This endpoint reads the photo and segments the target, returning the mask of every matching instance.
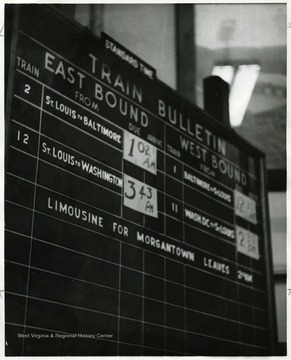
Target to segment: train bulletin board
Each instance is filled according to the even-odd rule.
[[[263,154],[200,109],[184,100],[174,91],[158,80],[153,68],[104,33],[100,39],[72,21],[67,20],[48,5],[6,5],[6,13],[13,11],[13,32],[11,36],[7,89],[6,124],[7,131],[5,201],[6,355],[22,356],[87,355],[271,355],[274,347],[273,293]]]

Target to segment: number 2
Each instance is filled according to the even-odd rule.
[[[27,84],[25,84],[25,87],[24,92],[27,94],[31,93],[30,92],[31,86]]]
[[[239,230],[237,236],[238,234],[238,240],[241,247],[246,247],[244,246],[245,244],[245,239],[244,234],[243,232]]]
[[[19,141],[23,140],[21,141],[26,145],[28,145],[29,135],[25,133],[22,135],[20,130],[18,130],[17,133],[17,140]]]

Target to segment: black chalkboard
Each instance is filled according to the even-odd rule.
[[[6,5],[6,12],[14,12],[7,86],[6,127],[7,132],[5,210],[6,234],[5,242],[6,334],[6,355],[52,356],[63,355],[272,355],[276,332],[273,319],[271,264],[264,173],[264,156],[200,109],[185,101],[156,78],[155,70],[104,33],[100,40],[78,25],[62,17],[49,5]]]

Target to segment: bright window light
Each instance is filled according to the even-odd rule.
[[[230,65],[218,66],[218,65],[213,67],[211,75],[215,76],[219,76],[221,79],[225,81],[229,84],[231,84],[233,79],[234,73],[234,67]]]
[[[253,91],[260,71],[260,65],[240,65],[237,71],[230,91],[229,100],[229,104],[230,122],[232,127],[236,127],[240,126],[242,122]]]
[[[236,127],[240,126],[242,122],[259,74],[260,70],[260,66],[256,64],[250,64],[248,65],[239,65],[235,72],[235,67],[230,65],[214,66],[211,75],[215,75],[220,77],[230,85],[229,104],[229,108],[230,124],[232,127]]]

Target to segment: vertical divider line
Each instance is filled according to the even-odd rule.
[[[27,314],[28,300],[29,284],[30,274],[31,260],[32,252],[32,248],[34,229],[35,208],[36,202],[37,181],[38,173],[39,162],[40,148],[40,139],[41,135],[42,119],[43,99],[44,93],[44,85],[42,85],[41,103],[40,106],[39,128],[38,135],[38,146],[36,162],[36,170],[35,174],[34,191],[33,199],[32,216],[31,227],[30,240],[29,255],[28,264],[27,281],[26,288],[25,303],[24,320],[24,324],[23,331],[25,335],[26,330]],[[22,343],[22,355],[23,357],[25,341],[25,337],[24,336]]]
[[[121,303],[121,281],[122,261],[122,240],[120,240],[119,249],[119,277],[118,298],[118,335],[117,354],[119,357],[120,353],[120,323]],[[123,213],[124,193],[124,142],[125,137],[124,135],[125,131],[123,129],[123,149],[121,161],[121,166],[122,186],[122,192],[120,208],[120,214],[121,220],[123,217]]]
[[[186,356],[187,354],[187,314],[186,309],[187,311],[186,294],[186,266],[184,263],[183,268],[183,274],[184,292],[184,328],[184,352]]]
[[[239,346],[240,348],[239,353],[241,353],[241,336],[240,317],[241,319],[240,312],[240,300],[239,302],[240,294],[239,285],[237,277],[237,274],[236,276],[236,280],[237,298],[237,305],[238,325],[238,330],[239,342]],[[236,226],[236,222],[235,205],[236,207],[235,198],[235,192],[233,189],[233,202],[234,206],[233,213],[233,221],[235,232],[235,239],[236,243],[235,250],[235,263],[236,263],[235,267],[236,275],[238,272],[238,256],[237,245]]]
[[[187,336],[186,317],[186,310],[187,306],[186,301],[186,267],[184,263],[183,268],[183,277],[184,291],[183,296],[184,294],[184,350],[186,356],[187,350]],[[185,193],[184,195],[185,189],[184,178],[183,173],[184,175],[184,165],[182,162],[182,187],[183,185],[182,192],[182,208],[183,216],[182,214],[183,222],[183,241],[185,244],[185,211],[184,207],[185,203]]]
[[[166,150],[166,142],[167,138],[166,133],[166,122],[164,122],[164,192],[163,190],[164,196],[164,212],[163,210],[164,216],[164,236],[168,235],[167,234],[167,230],[166,227],[167,223],[166,206],[166,180],[167,172],[166,165],[167,161]],[[167,345],[167,331],[166,327],[167,323],[166,304],[165,305],[167,293],[166,290],[166,283],[164,280],[164,322],[165,328],[164,326],[165,331],[164,335],[165,337],[164,342],[165,340],[165,350],[164,354],[166,355]],[[164,259],[164,279],[166,279],[166,270],[167,272],[166,265],[166,259]]]
[[[185,211],[184,207],[185,201],[185,193],[184,195],[185,189],[184,178],[183,173],[184,175],[184,163],[182,163],[182,210],[183,226],[183,240],[184,244],[186,242],[185,239]]]
[[[166,217],[167,219],[166,212],[166,161],[167,163],[166,154],[166,123],[164,123],[164,192],[163,190],[164,198],[164,234],[166,237]]]
[[[120,250],[119,259],[119,279],[118,298],[118,329],[117,350],[117,354],[119,357],[120,349],[120,322],[121,306],[120,301],[121,303],[121,277],[122,263],[121,265],[122,259],[122,242],[120,239],[119,252]]]
[[[122,191],[121,198],[121,208],[120,213],[121,219],[123,216],[123,211],[124,195],[124,140],[125,138],[124,133],[124,129],[123,132],[123,147],[121,163],[121,168],[122,184],[122,188],[121,193]]]
[[[252,325],[256,325],[255,319],[254,306],[254,292],[252,289],[252,296],[251,294],[252,302],[252,307],[251,305],[252,313]],[[252,275],[253,276],[254,276],[253,265],[253,259],[251,258],[248,260],[250,261],[250,265],[249,268],[251,269]],[[257,334],[254,329],[254,335],[255,343],[257,343]],[[251,231],[250,223],[248,223],[248,231]]]
[[[143,181],[145,185],[145,183],[146,173],[144,169],[143,171]],[[143,227],[145,227],[145,216],[147,215],[143,214]]]
[[[142,356],[144,356],[144,293],[145,285],[144,287],[145,279],[144,281],[145,275],[144,271],[145,267],[145,251],[146,250],[142,249],[143,256],[142,265],[142,320],[141,318],[142,322]]]
[[[166,260],[166,258],[163,259],[164,263],[164,355],[167,356],[167,289],[166,285],[167,281]]]
[[[163,200],[164,207],[163,211],[164,215],[164,235],[165,237],[167,233],[166,228],[167,219],[166,210],[166,175],[167,177],[166,168],[167,159],[166,156],[166,138],[167,140],[166,133],[166,122],[164,122],[164,149],[163,156],[164,164],[163,168],[164,172],[164,190],[163,188],[164,202]],[[167,322],[166,315],[166,303],[165,305],[166,299],[166,282],[164,282],[164,322],[165,328],[164,326],[165,331],[164,346],[164,355],[168,354],[167,353],[167,345],[166,326]],[[164,277],[166,280],[166,259],[164,259]]]
[[[256,319],[254,305],[255,301],[254,303],[254,291],[252,291],[252,324],[256,325]],[[250,259],[252,274],[254,274],[253,269],[253,261],[254,260]],[[257,343],[257,332],[255,332],[254,336],[255,340],[256,345]]]

